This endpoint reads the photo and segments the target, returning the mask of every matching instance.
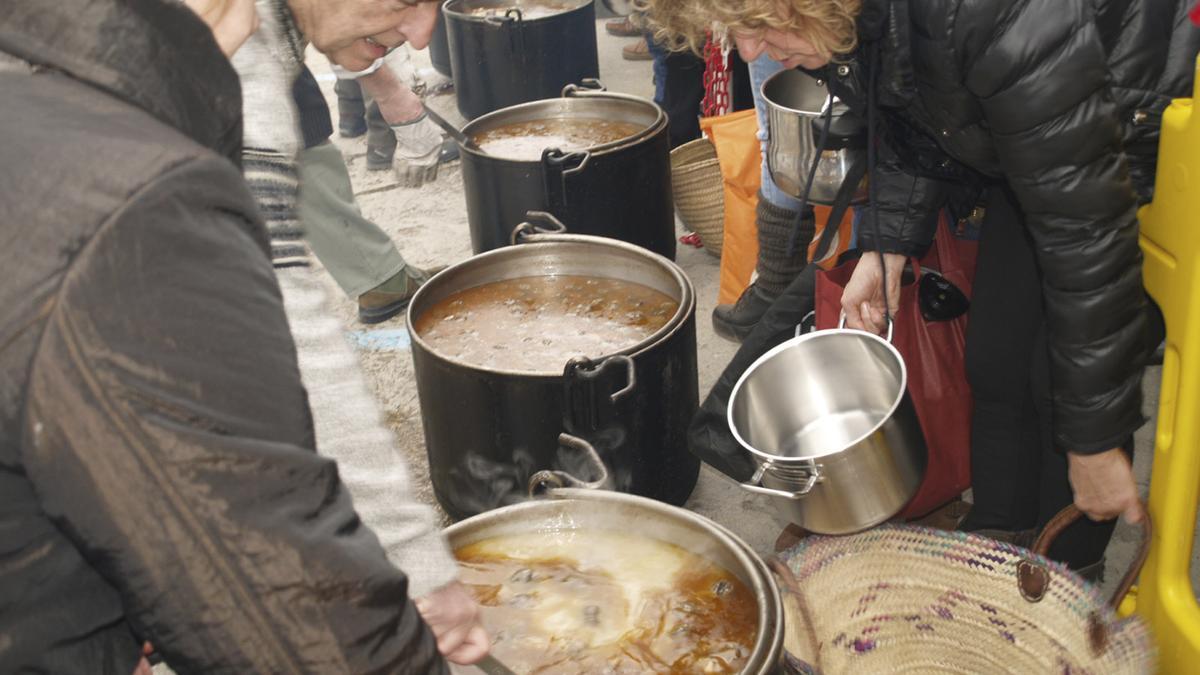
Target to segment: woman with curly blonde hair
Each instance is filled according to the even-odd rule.
[[[932,242],[939,211],[957,204],[986,204],[967,344],[967,369],[976,402],[972,423],[973,509],[962,527],[1010,537],[1041,524],[1072,501],[1096,522],[1073,526],[1050,553],[1077,568],[1099,567],[1116,515],[1135,522],[1143,515],[1128,457],[1134,430],[1142,424],[1140,375],[1161,329],[1142,289],[1136,211],[1152,194],[1160,113],[1173,97],[1189,92],[1200,35],[1188,22],[1186,0],[988,0],[646,0],[649,18],[663,40],[677,48],[696,48],[709,30],[729,36],[747,61],[763,54],[826,81],[830,91],[866,118],[874,140],[870,145],[871,202],[858,237],[864,254],[841,300],[849,326],[879,331],[896,311],[904,259],[921,256]]]

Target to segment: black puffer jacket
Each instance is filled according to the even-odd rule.
[[[312,424],[261,221],[236,165],[241,135],[238,79],[204,25],[180,3],[150,0],[4,0],[0,12],[0,280],[0,673],[131,674],[148,639],[180,673],[444,673],[432,636],[408,600],[405,576],[389,564],[377,538],[359,522],[333,461],[315,455]],[[5,53],[36,65],[5,63]]]
[[[1147,198],[1153,181],[1158,117],[1172,96],[1188,95],[1200,34],[1187,23],[1184,0],[865,0],[860,22],[860,47],[849,58],[822,69],[833,93],[866,114],[872,58],[877,65],[875,90],[884,142],[874,176],[880,217],[880,240],[865,226],[860,235],[865,248],[920,256],[933,238],[937,209],[989,182],[1005,181],[1018,199],[1038,252],[1050,339],[1056,443],[1065,450],[1087,453],[1114,448],[1142,423],[1140,379],[1148,345],[1148,309],[1142,287],[1136,213],[1139,192]]]

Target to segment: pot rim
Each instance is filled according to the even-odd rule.
[[[464,4],[470,0],[446,0],[441,5],[442,9],[448,18],[452,16],[457,19],[477,23],[483,23],[499,27],[504,24],[497,24],[484,17],[467,13],[451,8],[451,4]],[[549,14],[529,19],[522,17],[521,23],[535,23],[557,18],[586,8],[592,5],[591,0],[563,0],[579,4],[573,7]]]
[[[565,234],[539,234],[528,236],[525,242],[495,249],[474,255],[441,271],[422,284],[410,301],[405,314],[411,341],[429,355],[453,366],[473,372],[510,377],[543,378],[549,380],[562,378],[568,361],[557,371],[524,371],[482,367],[460,359],[452,358],[433,348],[415,329],[414,309],[420,305],[424,294],[431,293],[439,279],[485,263],[493,258],[522,256],[521,251],[532,250],[543,247],[577,243],[608,246],[633,253],[666,270],[678,284],[681,291],[677,311],[666,324],[643,340],[621,350],[601,355],[584,355],[596,364],[611,356],[624,355],[634,358],[640,353],[666,341],[683,327],[694,310],[695,298],[694,288],[687,276],[677,264],[660,255],[636,245],[614,239],[589,235]],[[554,276],[532,274],[528,276]]]
[[[735,440],[754,457],[762,463],[793,465],[839,454],[853,448],[877,432],[892,419],[907,394],[907,368],[903,357],[892,343],[873,333],[857,329],[837,328],[815,331],[794,337],[778,345],[762,355],[740,376],[731,392],[726,412],[727,423]],[[866,432],[836,449],[799,457],[789,457],[768,453],[754,447],[742,437],[734,420],[734,404],[745,383],[754,372],[780,353],[812,341],[838,338],[848,336],[869,339],[885,347],[899,367],[900,375],[896,395],[884,416]]]
[[[783,105],[767,94],[767,89],[773,82],[789,77],[805,77],[815,81],[819,80],[794,69],[784,69],[768,77],[759,87],[759,92],[762,99],[770,107],[783,112],[810,118],[820,117],[831,104],[832,98],[829,94],[828,87],[823,84],[819,85],[826,91],[826,96],[819,110],[802,110]],[[457,0],[446,0],[448,2]]]
[[[663,109],[651,100],[627,94],[605,91],[588,91],[581,94],[529,101],[494,110],[469,121],[461,130],[464,135],[471,137],[478,132],[472,127],[482,126],[503,114],[546,105],[546,103],[563,100],[613,99],[650,107],[655,113],[655,121],[635,134],[608,143],[587,147],[578,152],[585,151],[593,155],[605,154],[626,148],[653,136],[666,126],[667,118]],[[542,160],[521,160],[496,155],[466,146],[459,142],[460,152],[465,152],[475,157],[507,164],[541,166]],[[561,116],[550,116],[542,119],[549,119]],[[448,3],[457,0],[447,0]]]
[[[759,659],[747,663],[739,675],[773,673],[782,653],[785,627],[783,600],[774,576],[748,544],[728,528],[706,517],[692,511],[635,495],[604,490],[573,488],[554,488],[539,497],[484,512],[450,525],[441,531],[454,552],[453,538],[464,531],[482,527],[508,513],[546,509],[548,504],[595,501],[621,504],[633,504],[669,518],[681,519],[698,525],[734,555],[740,565],[758,577],[762,588],[753,588],[758,611],[758,629],[751,656]]]

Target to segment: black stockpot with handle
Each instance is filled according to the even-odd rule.
[[[687,450],[686,428],[698,405],[694,289],[684,273],[673,262],[626,243],[604,238],[547,232],[524,223],[513,235],[518,244],[481,254],[440,272],[417,292],[408,310],[409,327],[438,302],[459,291],[500,280],[541,275],[572,275],[613,278],[649,286],[679,301],[679,309],[668,323],[648,338],[614,354],[584,355],[535,373],[483,368],[435,351],[414,329],[412,339],[413,360],[434,494],[449,516],[460,519],[526,499],[530,477],[542,470],[556,470],[585,476],[591,473],[587,460],[559,443],[564,432],[594,446],[606,468],[613,489],[682,506],[698,478],[699,460]],[[552,223],[552,218],[530,215]],[[511,349],[529,348],[515,343]]]
[[[452,70],[450,60],[448,39],[446,25],[446,19],[443,8],[439,6],[437,19],[433,33],[430,38],[429,49],[431,64],[436,71],[448,77],[452,77]]]
[[[595,12],[592,0],[547,0],[543,2],[523,2],[519,0],[447,0],[443,6],[450,60],[459,111],[468,120],[504,107],[554,96],[566,85],[599,76]],[[495,9],[496,15],[480,15],[473,12]]]
[[[632,243],[674,260],[676,247],[667,116],[652,100],[603,91],[594,79],[580,86],[568,85],[560,97],[526,103],[493,112],[468,123],[462,130],[469,137],[517,123],[556,119],[604,120],[626,122],[641,128],[639,132],[626,138],[583,150],[564,152],[552,147],[544,152],[540,160],[519,160],[496,156],[471,147],[461,147],[463,181],[473,251],[479,253],[510,244],[511,230],[523,221],[528,211],[545,211],[570,224],[572,233],[609,237]]]

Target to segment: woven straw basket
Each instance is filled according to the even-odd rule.
[[[889,525],[847,537],[809,537],[771,562],[787,591],[788,658],[795,671],[826,674],[903,672],[1112,674],[1154,672],[1155,653],[1149,630],[1139,618],[1118,619],[1111,604],[1124,597],[1144,561],[1149,539],[1147,524],[1142,552],[1109,604],[1075,573],[1035,552],[973,534]],[[1050,523],[1032,550],[1044,552],[1063,527],[1078,518],[1079,513],[1070,506]]]
[[[676,209],[685,227],[698,234],[706,250],[719,257],[722,249],[724,212],[723,183],[715,148],[708,138],[702,137],[679,146],[671,151],[672,187]]]

